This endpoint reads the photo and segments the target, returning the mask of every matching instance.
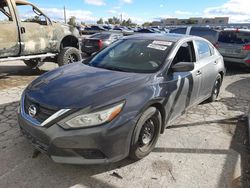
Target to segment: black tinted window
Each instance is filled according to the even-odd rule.
[[[201,59],[206,58],[206,57],[210,57],[212,55],[211,50],[208,43],[204,41],[196,41],[197,48],[200,60]]]
[[[154,72],[159,69],[162,64],[163,64],[168,53],[173,44],[172,42],[162,41],[158,41],[139,39],[128,39],[124,40],[120,40],[114,43],[96,55],[89,63],[90,66],[99,67],[101,68],[115,70],[129,72],[138,72],[147,73]]]
[[[239,31],[241,32],[233,31],[222,31],[219,36],[219,40],[218,40],[219,42],[235,44],[245,44],[250,42],[250,32],[245,32]]]
[[[208,28],[197,28],[193,27],[195,28],[191,28],[190,35],[198,36],[202,37],[206,39],[212,43],[215,44],[218,38],[218,32]]]
[[[175,28],[177,29],[173,29],[169,32],[171,33],[184,34],[186,34],[186,28]]]

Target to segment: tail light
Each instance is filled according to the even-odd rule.
[[[246,60],[245,62],[250,64],[250,60]]]
[[[103,46],[103,42],[104,41],[100,40],[99,39],[98,44],[99,49],[101,49]]]
[[[243,50],[250,50],[250,45],[245,45],[244,47],[243,45]]]

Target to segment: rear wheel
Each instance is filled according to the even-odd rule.
[[[154,107],[150,107],[144,112],[137,123],[132,139],[129,157],[134,160],[139,160],[147,156],[154,148],[159,136],[162,122],[160,112]]]
[[[61,66],[72,63],[77,62],[81,60],[81,55],[79,50],[73,47],[67,47],[63,49],[62,49],[58,56],[58,65]]]
[[[208,102],[213,102],[218,98],[220,91],[221,84],[222,82],[222,78],[220,74],[218,76],[217,74],[216,80],[214,84],[212,92],[210,98],[209,97]]]

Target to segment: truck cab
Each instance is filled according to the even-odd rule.
[[[23,0],[0,0],[0,28],[1,26],[0,35],[0,61],[23,60],[29,66],[33,68],[46,59],[52,59],[60,65],[68,64],[72,61],[79,61],[81,57],[79,49],[79,33],[77,29],[71,26],[51,21],[49,17],[44,14],[41,10],[31,3]]]

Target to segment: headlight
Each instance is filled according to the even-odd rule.
[[[70,127],[71,128],[79,128],[95,126],[100,125],[104,123],[112,121],[121,111],[124,105],[124,103],[120,103],[120,104],[110,107],[110,108],[95,112],[92,113],[79,115],[67,121],[66,120],[66,125]]]

